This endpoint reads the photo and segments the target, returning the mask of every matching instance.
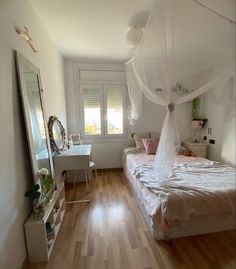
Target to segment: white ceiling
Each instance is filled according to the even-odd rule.
[[[33,7],[48,31],[50,35],[61,52],[66,58],[77,58],[89,60],[111,60],[126,61],[130,56],[130,47],[126,40],[126,34],[130,27],[136,25],[143,25],[147,17],[147,13],[151,6],[154,0],[42,0],[31,0]],[[198,0],[222,14],[232,19],[235,15],[235,0]]]
[[[70,58],[74,57],[88,59],[116,60],[123,61],[128,58],[130,51],[130,47],[126,40],[126,34],[130,27],[129,24],[134,24],[137,18],[141,24],[143,17],[143,13],[149,10],[153,0],[49,0],[45,1],[39,0],[31,0],[33,7],[48,31],[50,35],[59,49],[65,57]]]

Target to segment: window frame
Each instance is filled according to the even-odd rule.
[[[103,89],[104,105],[104,112],[105,122],[104,120],[105,137],[122,137],[126,136],[126,88],[124,85],[106,84],[108,85],[103,85]],[[108,96],[107,92],[108,90],[114,88],[120,88],[121,92],[122,90],[123,104],[123,133],[121,134],[108,134],[108,129],[107,112]]]
[[[103,107],[104,107],[103,100],[103,89],[102,85],[92,84],[81,84],[80,87],[80,108],[80,113],[81,115],[80,120],[82,124],[81,125],[81,129],[82,137],[87,138],[95,138],[102,137],[104,133],[104,126],[103,119],[102,115],[104,114]],[[100,111],[101,129],[101,134],[86,134],[85,131],[85,123],[84,104],[84,97],[83,93],[84,89],[99,90],[100,92],[99,97],[100,95]]]
[[[80,83],[79,87],[79,91],[80,123],[81,121],[80,127],[81,137],[85,139],[86,140],[100,139],[107,138],[125,138],[127,135],[127,122],[126,118],[127,106],[127,101],[126,86],[123,84],[118,84],[108,83],[110,84],[96,83],[93,84],[89,83]],[[86,134],[85,131],[85,125],[84,102],[84,97],[83,93],[84,89],[88,89],[99,90],[100,92],[100,108],[101,130],[101,134]],[[121,134],[108,134],[107,121],[107,91],[113,88],[118,88],[122,91],[123,101],[123,133]]]

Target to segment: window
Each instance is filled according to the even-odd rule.
[[[100,89],[90,89],[84,88],[83,90],[84,118],[84,131],[85,135],[101,135],[101,114]]]
[[[98,86],[92,85],[81,85],[81,112],[82,116],[83,128],[82,133],[86,136],[101,136],[120,136],[124,135],[125,131],[124,119],[125,111],[125,87],[120,85],[108,85],[104,86],[102,85]]]
[[[121,89],[113,88],[109,88],[106,90],[107,102],[106,101],[107,109],[107,123],[106,121],[107,127],[107,133],[108,135],[115,134],[123,134],[123,92]]]

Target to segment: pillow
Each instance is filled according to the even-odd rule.
[[[151,132],[151,133],[150,137],[153,138],[160,139],[160,133],[158,132]]]
[[[179,150],[178,154],[186,156],[193,156],[193,154],[190,150],[183,146],[181,146]]]
[[[144,144],[143,146],[142,138],[148,138],[150,137],[150,133],[146,132],[142,132],[138,133],[134,133],[133,136],[135,143],[137,148],[143,148],[144,150]]]
[[[155,138],[143,138],[142,141],[143,143],[147,154],[156,154],[157,148],[159,143],[159,139]]]

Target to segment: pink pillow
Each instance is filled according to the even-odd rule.
[[[146,152],[146,153],[151,155],[152,154],[156,154],[157,148],[159,143],[159,139],[155,138],[143,138],[142,141],[144,145]]]

